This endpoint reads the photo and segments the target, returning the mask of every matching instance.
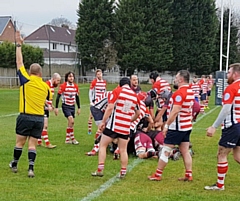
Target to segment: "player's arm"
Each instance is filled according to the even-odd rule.
[[[153,119],[151,115],[146,115],[146,118],[149,123],[148,126],[147,131],[149,131],[153,128],[154,124],[154,123]]]
[[[135,108],[135,114],[132,116],[131,121],[132,122],[133,122],[137,119],[140,114],[140,108],[139,110],[140,106],[139,108],[140,103],[139,100],[138,101]]]
[[[48,110],[52,111],[53,107],[52,102],[53,97],[51,91],[50,87],[47,85],[48,89],[48,94],[46,100],[46,104],[48,108]]]
[[[162,120],[162,117],[166,110],[167,110],[167,106],[163,106],[159,112],[158,112],[157,116],[156,116],[154,121],[157,122]]]
[[[102,121],[105,125],[107,121],[107,120],[111,114],[114,108],[114,103],[108,103],[108,105],[104,114]]]
[[[58,93],[56,99],[54,112],[57,117],[58,114],[58,107],[60,98],[64,90],[64,84],[63,84],[61,85],[60,85]]]
[[[29,75],[26,70],[24,66],[23,61],[22,51],[21,47],[23,43],[23,40],[21,36],[19,31],[17,31],[16,34],[16,44],[17,42],[16,51],[16,59],[17,69],[17,73],[19,77],[20,85],[22,85],[28,82],[30,79]]]
[[[96,83],[96,79],[94,79],[91,83],[89,91],[89,98],[90,104],[93,104],[94,100],[94,91]]]
[[[80,99],[78,94],[76,94],[76,103],[78,108],[77,113],[79,116],[80,112]]]
[[[215,132],[217,127],[221,125],[221,124],[227,116],[229,113],[231,109],[232,105],[233,104],[227,104],[223,105],[223,106],[217,118],[213,124],[213,125],[208,128],[207,129],[207,135],[208,137],[212,137]]]
[[[23,66],[24,66],[23,61],[22,51],[21,47],[23,43],[23,40],[20,34],[20,31],[16,31],[16,44],[17,42],[16,51],[16,58],[17,70],[21,69],[19,68]]]
[[[181,109],[181,106],[179,105],[173,105],[173,107],[170,113],[168,120],[167,119],[166,124],[167,126],[171,124],[176,118]]]
[[[93,89],[89,89],[89,98],[90,104],[93,104],[94,100],[94,90]]]
[[[224,120],[224,118],[225,120],[227,116],[231,110],[232,104],[226,104],[225,106],[224,104],[217,118],[213,124],[212,127],[216,129],[218,127],[219,127]]]

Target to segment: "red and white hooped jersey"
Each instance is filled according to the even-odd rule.
[[[190,85],[190,86],[192,89],[194,93],[195,98],[196,97],[199,97],[200,91],[201,90],[200,86],[198,82],[196,83],[192,82]]]
[[[134,131],[135,131],[135,130],[141,119],[150,115],[149,111],[146,107],[145,103],[142,101],[140,101],[140,114],[137,119],[133,122],[131,122],[131,124],[130,129]]]
[[[54,94],[54,87],[52,83],[52,82],[51,78],[50,80],[47,80],[46,83],[50,88],[52,95],[53,98]],[[48,104],[49,105],[51,106],[52,104],[52,100],[47,100],[46,102],[47,104],[45,106],[45,110],[49,109],[48,108]]]
[[[201,79],[199,82],[200,86],[201,89],[203,94],[207,93],[208,88],[208,84],[206,80],[205,79]]]
[[[172,130],[183,131],[187,131],[192,129],[192,109],[194,101],[194,94],[192,90],[189,86],[190,85],[184,85],[180,87],[179,88],[179,89],[173,93],[172,97],[170,100],[169,105],[167,111],[167,116],[169,119],[169,115],[172,109],[173,105],[177,105],[181,106],[181,109],[178,114],[175,120],[169,125],[169,129]]]
[[[208,91],[210,91],[212,89],[213,81],[212,79],[209,79],[207,83],[208,85]]]
[[[169,83],[165,80],[160,78],[161,79],[157,79],[155,83],[152,85],[152,90],[153,88],[156,92],[158,94],[164,90],[165,89],[169,89],[167,90],[171,91],[171,88]]]
[[[67,105],[71,105],[69,106],[75,105],[76,99],[76,95],[79,95],[79,89],[77,84],[73,83],[64,82],[64,83],[60,85],[59,89],[58,94],[61,94],[62,96],[62,103],[66,104]]]
[[[108,97],[110,96],[111,92],[112,91],[106,91],[108,92],[104,92],[101,96],[97,97],[97,98],[94,103],[94,107],[97,107],[95,108],[102,110],[100,111],[105,112],[106,109],[108,104]]]
[[[106,80],[100,80],[96,78],[91,82],[90,89],[91,90],[93,90],[93,100],[97,99],[96,98],[101,96],[101,94],[103,94],[106,90],[106,84],[107,86]]]
[[[126,86],[121,87],[117,87],[117,88],[113,90],[109,98],[108,99],[108,104],[114,104],[114,108],[108,122],[107,123],[106,128],[107,128],[117,133],[125,135],[129,135],[130,131],[131,119],[135,112],[135,110],[139,110],[139,106],[140,104],[137,95],[134,91],[132,91],[130,87],[125,85]]]
[[[230,104],[232,105],[231,110],[228,114],[224,121],[222,125],[222,129],[231,127],[231,126],[235,124],[240,123],[240,79],[238,79],[231,84],[227,86],[225,90],[224,90],[222,102],[224,106],[226,104]]]
[[[46,82],[50,88],[51,89],[52,97],[54,94],[54,87],[52,83],[52,80],[47,80]]]
[[[165,89],[168,89],[170,92],[171,90],[170,84],[167,81],[160,78],[159,79],[158,78],[154,84],[153,83],[152,89],[154,89],[158,95],[160,93]],[[156,101],[156,105],[159,109],[160,108],[164,105],[164,101],[160,98],[159,97]]]

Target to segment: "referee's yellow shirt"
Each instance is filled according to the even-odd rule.
[[[41,79],[43,78],[33,75],[29,76],[24,66],[22,66],[18,71],[18,73],[20,81],[20,91],[19,112],[22,113],[36,115],[44,115],[44,108],[46,100],[52,100],[52,95],[50,89],[50,87]]]

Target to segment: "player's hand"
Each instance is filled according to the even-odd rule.
[[[21,36],[20,31],[16,31],[16,43],[22,45],[23,43],[23,38]]]
[[[57,117],[58,113],[58,108],[55,108],[54,111],[54,112]]]
[[[154,127],[162,127],[163,123],[164,122],[160,120],[154,123]]]
[[[100,123],[98,127],[98,130],[102,132],[103,132],[103,131],[105,128],[105,123]]]
[[[146,127],[141,130],[146,133],[148,130],[148,128]]]
[[[91,101],[90,106],[94,106],[94,103],[92,102]]]
[[[53,111],[54,108],[52,107],[54,106],[48,105],[48,109],[49,111]]]
[[[163,128],[162,133],[164,138],[166,138],[166,136],[168,129],[167,128]]]
[[[216,128],[215,128],[211,126],[212,127],[207,128],[206,131],[207,131],[206,134],[208,137],[213,137],[214,134],[216,130]]]
[[[81,113],[80,107],[77,111],[77,114],[80,115],[80,111]]]

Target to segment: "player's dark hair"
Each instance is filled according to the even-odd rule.
[[[69,72],[65,74],[65,82],[69,81],[68,80],[68,76],[71,74],[72,74],[75,80],[75,74],[73,72],[69,71]]]

